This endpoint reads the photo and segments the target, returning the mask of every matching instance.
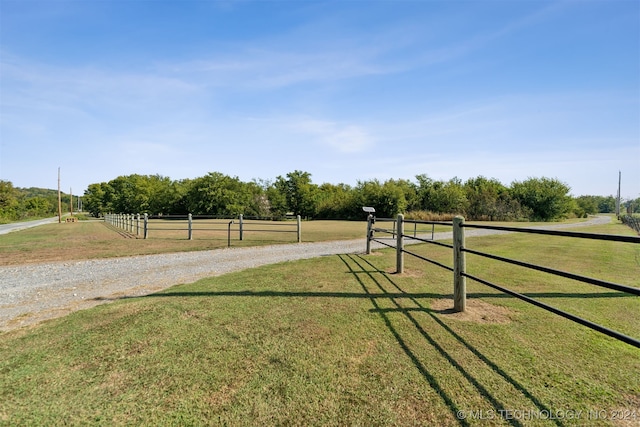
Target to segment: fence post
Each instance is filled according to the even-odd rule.
[[[146,239],[147,239],[148,235],[148,214],[146,213],[144,214],[143,227],[143,238]]]
[[[243,214],[240,214],[239,217],[239,240],[242,241],[243,239]]]
[[[136,214],[136,236],[139,236],[140,226],[140,213]]]
[[[188,215],[188,240],[192,240],[192,215],[190,212]]]
[[[366,245],[366,253],[368,256],[371,252],[371,245],[372,231],[373,215],[369,214],[367,218],[367,224]]]
[[[453,241],[454,275],[454,311],[459,312],[464,312],[466,308],[466,277],[463,275],[466,270],[466,263],[465,252],[462,250],[465,245],[465,239],[463,226],[464,224],[464,218],[461,216],[456,216],[453,220]]]
[[[397,214],[397,229],[396,260],[396,274],[402,274],[404,270],[404,256],[403,245],[404,223],[404,216],[401,214]]]
[[[297,242],[300,243],[301,243],[302,239],[301,238],[301,216],[299,215],[297,215]]]

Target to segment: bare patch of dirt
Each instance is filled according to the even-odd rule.
[[[396,271],[395,267],[385,270],[386,273],[396,275],[402,277],[419,278],[424,277],[424,271],[420,270],[407,269],[406,267],[403,272],[403,273],[400,274],[396,273]]]
[[[453,309],[453,299],[439,299],[431,302],[431,309],[439,315],[445,317],[463,321],[487,324],[503,324],[510,323],[515,312],[505,307],[493,305],[478,299],[467,299],[466,304],[466,310],[463,312],[455,312]]]

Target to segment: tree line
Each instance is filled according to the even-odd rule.
[[[570,188],[559,180],[545,177],[514,181],[509,187],[494,179],[481,176],[463,181],[455,177],[447,181],[432,179],[425,174],[417,175],[415,181],[399,179],[359,181],[355,186],[325,183],[319,185],[312,182],[311,173],[295,170],[272,181],[256,180],[244,182],[238,178],[215,172],[193,179],[175,180],[159,175],[130,175],[118,177],[108,182],[90,184],[84,194],[83,207],[96,216],[106,213],[186,214],[231,216],[282,217],[289,213],[311,219],[363,219],[362,206],[374,206],[377,217],[393,217],[399,213],[419,219],[426,216],[460,214],[475,220],[517,220],[548,221],[569,217],[583,217],[589,214],[615,211],[615,197],[587,196],[573,197],[569,195]],[[640,198],[634,205],[640,209]]]
[[[40,188],[22,188],[14,187],[11,181],[0,180],[0,223],[5,223],[15,221],[26,220],[54,216],[58,214],[58,194],[57,190],[53,190]],[[66,194],[62,194],[61,201],[64,212],[69,212],[70,195]]]

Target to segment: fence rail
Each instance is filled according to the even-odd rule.
[[[277,221],[273,219],[253,217],[246,218],[242,215],[233,218],[217,216],[193,215],[172,215],[154,216],[135,214],[104,214],[105,222],[135,237],[149,238],[149,232],[159,233],[172,232],[184,232],[184,236],[189,240],[194,239],[194,234],[203,235],[210,235],[214,233],[225,233],[230,247],[232,233],[240,241],[244,240],[247,233],[295,233],[297,242],[302,242],[301,229],[301,219],[298,215],[295,222],[289,221]]]
[[[402,273],[404,268],[404,253],[413,256],[453,272],[454,292],[454,311],[466,311],[466,282],[467,278],[510,295],[570,320],[636,347],[640,349],[640,340],[574,315],[512,290],[466,272],[466,253],[483,257],[496,261],[530,269],[634,295],[640,296],[640,288],[633,287],[584,276],[577,274],[481,252],[466,247],[464,228],[470,228],[521,233],[529,233],[572,238],[613,241],[624,243],[640,244],[640,237],[598,234],[497,226],[465,224],[463,217],[456,217],[453,222],[415,221],[404,219],[403,214],[394,219],[369,217],[367,231],[367,253],[371,252],[371,240],[396,249],[396,273]],[[404,233],[405,224],[419,224],[446,225],[452,228],[453,245],[442,243],[431,240]],[[453,251],[453,267],[444,264],[404,249],[405,239],[446,247]],[[375,222],[393,222],[392,229],[374,227]],[[392,239],[381,239],[374,236],[376,232],[396,237],[394,245]]]

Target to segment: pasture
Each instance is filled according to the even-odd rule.
[[[196,222],[193,240],[188,240],[186,221],[168,221],[152,220],[148,239],[137,238],[101,221],[81,221],[77,223],[50,224],[0,236],[0,265],[15,265],[31,263],[101,258],[216,249],[227,247],[228,243],[226,226],[221,219],[214,225],[200,225]],[[366,221],[302,221],[302,242],[315,242],[366,238]],[[242,242],[238,238],[237,223],[233,231],[231,243],[231,247],[241,247],[293,243],[297,240],[295,232],[252,231],[256,229],[267,229],[271,227],[282,230],[282,226],[275,228],[272,221],[247,221]],[[289,225],[286,231],[295,231],[295,221],[288,221]],[[421,231],[431,233],[431,227],[425,226]],[[436,231],[448,231],[447,227],[436,227]]]
[[[0,334],[0,425],[93,425],[483,425],[640,425],[640,354],[639,350],[471,281],[467,284],[469,311],[464,314],[451,313],[451,273],[409,256],[403,275],[394,274],[395,251],[379,250],[370,255],[345,254],[261,267],[181,285],[146,297],[124,299],[26,329]],[[469,246],[633,286],[640,286],[640,249],[630,244],[521,235],[501,235],[467,238]],[[468,261],[469,270],[550,304],[636,337],[640,337],[640,298],[531,271],[522,271],[481,258]],[[450,251],[418,244],[411,249],[450,264]],[[614,234],[631,234],[627,227],[614,223],[580,230]],[[119,238],[130,245],[155,242]],[[348,223],[346,228],[356,225],[359,238],[363,223]],[[199,243],[170,240],[171,244]]]

